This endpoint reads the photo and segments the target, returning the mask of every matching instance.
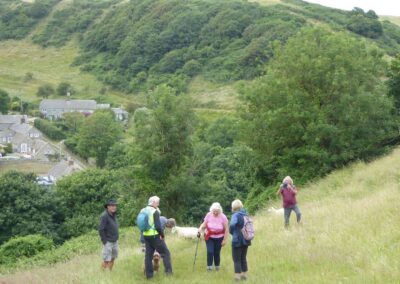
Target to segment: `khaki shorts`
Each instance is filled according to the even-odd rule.
[[[118,255],[118,242],[109,242],[107,241],[105,245],[104,244],[102,252],[103,260],[106,261],[111,261],[112,259],[116,259]]]

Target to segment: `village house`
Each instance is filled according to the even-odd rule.
[[[53,155],[56,151],[46,141],[42,140],[42,133],[35,128],[31,124],[26,123],[27,119],[26,115],[0,115],[0,144],[4,145],[11,144],[14,152],[24,155],[25,157],[34,158],[38,160],[47,160],[49,155]]]
[[[97,104],[95,100],[68,100],[56,99],[58,100],[52,99],[43,99],[40,104],[39,109],[42,115],[46,118],[52,120],[56,119],[60,119],[64,113],[71,112],[78,112],[83,114],[86,116],[91,114],[97,109]]]
[[[78,112],[83,114],[86,116],[91,115],[95,110],[100,109],[110,109],[110,104],[99,104],[94,100],[73,100],[65,99],[67,100],[59,99],[43,99],[40,104],[39,109],[42,115],[47,119],[53,120],[62,118],[63,114],[69,112]],[[111,108],[115,115],[115,119],[123,122],[128,120],[128,112],[127,112],[121,108]]]

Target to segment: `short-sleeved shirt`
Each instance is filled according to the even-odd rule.
[[[280,193],[281,193],[283,201],[283,207],[286,208],[290,208],[297,204],[296,195],[294,191],[293,191],[288,187],[281,187]]]
[[[228,220],[226,216],[222,213],[220,214],[216,217],[213,213],[209,212],[205,217],[204,220],[206,223],[206,228],[212,232],[214,231],[219,232],[223,232],[224,230],[224,225],[228,225]],[[224,233],[215,234],[211,233],[210,236],[212,238],[219,238],[224,237]]]

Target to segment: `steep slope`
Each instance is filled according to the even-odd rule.
[[[349,31],[354,37],[365,38],[372,44],[377,44],[389,55],[396,55],[400,41],[400,27],[387,21],[381,21],[374,12],[365,12],[358,10],[348,12],[298,0],[216,1],[199,0],[181,1],[148,0],[144,1],[99,0],[95,1],[80,0],[72,1],[38,0],[37,3],[58,3],[48,16],[40,14],[34,28],[24,29],[17,39],[25,38],[21,46],[21,42],[3,41],[0,47],[0,56],[3,60],[2,66],[11,65],[10,73],[4,66],[0,77],[0,87],[7,89],[10,93],[32,100],[38,86],[43,83],[59,84],[61,80],[77,82],[81,97],[94,97],[101,89],[103,93],[110,93],[91,77],[92,86],[79,82],[82,75],[84,83],[89,77],[78,72],[79,68],[95,75],[97,79],[114,88],[133,93],[146,91],[161,83],[165,83],[175,87],[180,91],[187,91],[192,79],[199,75],[207,80],[228,85],[240,79],[251,79],[265,73],[265,66],[274,55],[274,41],[285,44],[286,40],[297,33],[303,26],[322,25],[332,30]],[[36,82],[33,87],[29,87],[30,82],[24,80],[26,73],[32,73],[41,62],[34,59],[45,54],[49,60],[52,54],[58,55],[58,48],[55,52],[51,46],[62,47],[60,56],[68,58],[68,62],[58,62],[58,58],[51,59],[55,66],[60,65],[55,76],[54,67],[50,65],[47,71],[53,80]],[[0,30],[7,31],[11,29],[13,21],[22,21],[11,2],[7,0],[2,5],[7,8],[1,13]],[[32,46],[32,53],[27,54],[24,62],[11,62],[15,53],[9,51],[10,44],[14,50],[30,48],[32,42],[48,48],[42,49],[36,45]],[[25,63],[32,57],[36,68],[32,68]],[[24,3],[25,11],[33,10],[32,4]],[[66,54],[62,53],[63,48],[75,50]],[[75,74],[67,73],[66,69],[73,69]],[[19,74],[15,74],[14,66]],[[67,64],[69,68],[62,68]]]
[[[248,257],[250,273],[249,283],[394,283],[400,279],[400,233],[398,229],[400,218],[398,213],[400,172],[400,148],[388,155],[369,164],[357,163],[345,169],[334,172],[327,177],[301,188],[298,199],[303,215],[303,226],[294,225],[287,231],[283,229],[281,216],[269,215],[266,209],[259,211],[255,218],[256,238],[249,250]],[[99,273],[100,260],[99,249],[88,255],[78,256],[65,263],[60,263],[53,266],[20,271],[10,275],[1,275],[0,280],[9,283],[72,283],[141,283],[144,279],[142,267],[143,263],[143,254],[139,252],[138,235],[136,230],[124,231],[120,246],[121,254],[112,273]],[[233,276],[233,270],[229,246],[225,247],[222,254],[222,271],[210,273],[205,272],[205,244],[200,242],[197,262],[193,272],[193,264],[196,242],[179,239],[168,234],[167,241],[172,254],[175,273],[173,277],[167,278],[160,272],[155,278],[155,283],[229,283]],[[92,243],[97,242],[95,235]]]

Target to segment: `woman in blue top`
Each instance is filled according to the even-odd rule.
[[[246,256],[248,247],[251,245],[251,241],[246,240],[243,236],[241,230],[244,225],[244,218],[243,216],[247,215],[245,210],[241,201],[237,199],[232,202],[232,210],[233,214],[231,220],[229,230],[232,237],[232,254],[234,265],[235,277],[235,281],[246,280],[247,278],[247,273],[248,269]]]

